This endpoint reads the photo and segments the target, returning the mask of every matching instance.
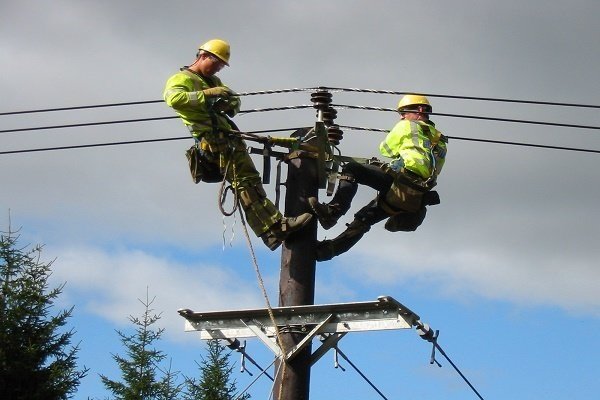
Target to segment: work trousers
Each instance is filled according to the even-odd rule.
[[[359,185],[366,185],[376,190],[381,194],[387,193],[394,181],[394,177],[382,170],[379,166],[367,164],[362,164],[354,162],[350,162],[343,167],[342,172],[343,177],[339,182],[337,190],[329,204],[335,209],[339,216],[343,215],[350,209],[351,203],[357,191]],[[390,216],[377,206],[377,201],[372,201],[356,213],[355,217],[366,223],[370,226]]]
[[[267,198],[266,193],[262,185],[261,178],[248,152],[244,141],[239,138],[220,138],[207,135],[202,139],[201,147],[211,162],[218,164],[221,171],[238,196],[248,224],[258,237],[266,232],[272,230],[274,226],[279,225],[283,216],[276,206]]]

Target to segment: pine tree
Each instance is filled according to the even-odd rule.
[[[240,396],[238,394],[235,380],[231,380],[231,374],[233,370],[233,366],[229,359],[230,355],[226,352],[226,348],[217,339],[208,341],[208,354],[206,358],[202,357],[202,364],[199,366],[201,375],[199,380],[192,378],[186,377],[186,384],[187,390],[184,396],[185,400],[232,400],[236,399],[243,400],[249,399],[250,395],[247,393]]]
[[[117,362],[122,375],[122,382],[112,380],[101,374],[101,379],[106,388],[113,394],[116,399],[129,400],[143,400],[147,399],[158,400],[169,400],[176,399],[181,390],[181,385],[176,384],[178,373],[172,372],[170,368],[164,373],[158,365],[167,357],[165,353],[154,348],[154,343],[160,339],[165,329],[153,329],[153,325],[160,319],[160,315],[152,315],[153,311],[150,307],[154,300],[148,300],[148,295],[145,301],[139,300],[144,305],[145,311],[141,319],[130,315],[129,319],[135,326],[135,333],[127,335],[119,331],[117,333],[126,349],[127,358],[113,354],[113,359]],[[162,378],[158,377],[159,372],[163,374]]]
[[[50,316],[54,302],[62,292],[64,285],[49,290],[48,280],[51,273],[52,262],[44,264],[40,261],[42,246],[36,246],[30,249],[17,248],[19,236],[9,228],[8,232],[0,232],[0,398],[15,400],[40,400],[67,399],[76,391],[81,379],[87,374],[88,369],[77,370],[77,358],[78,346],[70,346],[74,330],[64,331],[64,327],[74,308],[61,311],[56,315]]]

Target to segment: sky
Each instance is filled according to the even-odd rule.
[[[599,53],[598,48],[600,3],[595,0],[419,1],[348,0],[258,1],[56,1],[7,0],[0,3],[0,112],[138,101],[159,100],[168,77],[193,61],[198,44],[215,37],[231,42],[231,64],[218,75],[238,93],[321,86],[600,105]],[[600,177],[597,172],[599,154],[459,140],[471,138],[600,150],[597,130],[437,116],[435,125],[450,138],[447,160],[437,187],[442,204],[430,208],[424,224],[414,233],[390,233],[378,224],[348,253],[317,265],[316,304],[370,301],[381,295],[392,296],[440,332],[439,344],[485,399],[598,399],[600,304],[598,256]],[[80,347],[79,362],[91,369],[74,398],[106,398],[99,373],[119,380],[119,372],[110,354],[125,354],[115,330],[131,332],[128,316],[141,316],[147,294],[165,332],[157,346],[169,354],[173,369],[192,377],[206,348],[195,332],[184,332],[184,322],[176,310],[214,311],[266,307],[239,218],[223,218],[217,207],[217,184],[192,184],[184,153],[192,139],[163,142],[0,155],[0,230],[20,229],[20,245],[44,244],[42,259],[53,262],[52,283],[66,285],[56,307],[75,307],[70,322]],[[440,368],[429,363],[431,346],[411,330],[352,333],[339,342],[340,349],[390,399],[421,397],[445,399],[478,398],[439,353]],[[0,151],[188,136],[177,118],[147,122],[0,133]],[[430,97],[435,112],[595,126],[600,126],[600,116],[595,108],[547,106]],[[0,116],[0,130],[175,115],[164,103]],[[337,369],[330,353],[311,369],[311,398],[380,398],[344,360]],[[234,120],[242,130],[284,129],[315,124],[314,109],[239,114]],[[399,117],[392,112],[339,109],[337,124],[390,130]],[[374,157],[385,133],[345,130],[340,149],[345,156]],[[271,303],[276,304],[280,253],[268,251],[254,235],[252,243]],[[310,104],[310,90],[293,93],[242,97],[242,110]],[[399,95],[334,92],[334,103],[395,108]],[[333,230],[317,232],[320,238],[337,236],[354,212],[376,195],[369,187],[361,187],[351,210]],[[249,353],[266,367],[273,355],[255,338],[247,343]],[[270,382],[263,378],[249,389],[254,399],[269,398]],[[237,387],[245,388],[255,378],[239,371],[239,355],[235,354]],[[272,200],[276,196],[273,181],[265,187]]]

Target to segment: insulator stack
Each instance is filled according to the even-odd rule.
[[[333,123],[337,116],[337,110],[331,107],[332,99],[332,93],[331,93],[325,89],[320,88],[315,92],[311,93],[311,102],[313,103],[313,107],[318,110],[318,116],[327,128],[328,141],[334,145],[338,145],[342,139],[343,133],[339,127]]]
[[[328,127],[327,128],[327,134],[329,143],[330,143],[334,145],[339,145],[341,140],[343,137],[343,132],[339,127],[338,125],[332,125]]]
[[[318,110],[323,111],[329,108],[332,101],[332,94],[326,90],[320,88],[318,91],[311,93],[311,102],[314,102],[313,107]]]
[[[323,117],[323,121],[326,126],[330,126],[334,124],[333,123],[337,115],[337,110],[336,110],[330,106],[329,106],[325,109],[324,109],[322,113]]]

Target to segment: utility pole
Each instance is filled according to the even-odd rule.
[[[323,88],[311,95],[311,100],[317,110],[317,120],[313,134],[319,148],[319,154],[316,159],[314,154],[298,151],[294,153],[298,156],[290,158],[286,183],[285,214],[293,216],[309,211],[307,197],[318,196],[318,189],[326,187],[325,162],[326,155],[324,149],[328,141],[326,125],[331,126],[337,112],[330,106],[332,94]],[[317,220],[315,217],[310,225],[284,242],[282,252],[279,291],[279,306],[313,305],[315,296],[315,275],[316,265],[315,250],[317,242]],[[312,346],[309,344],[284,366],[286,353],[300,342],[308,333],[306,327],[291,327],[287,330],[281,332],[282,350],[283,355],[279,362],[277,375],[274,388],[274,399],[309,400],[311,358]],[[335,135],[342,132],[336,127],[332,127]]]
[[[314,253],[316,244],[317,224],[316,218],[304,229],[296,233],[293,238],[284,242],[282,252],[279,291],[279,306],[314,305],[316,263]],[[308,211],[307,198],[311,196],[317,196],[318,191],[317,176],[317,161],[313,158],[302,157],[300,152],[300,157],[292,159],[288,164],[288,171],[286,184],[285,215],[297,215]],[[284,354],[278,362],[274,399],[299,400],[309,400],[310,372],[310,358],[313,348],[309,345],[285,365]],[[287,352],[299,343],[305,336],[307,332],[298,327],[290,327],[289,331],[281,331],[282,347],[282,352]]]

